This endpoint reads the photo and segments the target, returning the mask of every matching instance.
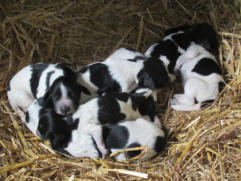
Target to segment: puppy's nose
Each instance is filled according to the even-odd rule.
[[[60,109],[60,110],[62,113],[63,114],[67,114],[68,112],[69,110],[70,112],[70,107],[68,106],[62,106]]]

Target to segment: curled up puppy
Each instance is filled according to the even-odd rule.
[[[201,46],[195,45],[186,52],[188,53],[194,50],[192,49],[198,48],[199,54],[195,57],[191,59],[191,58],[185,56],[180,58],[178,66],[176,69],[180,69],[184,91],[184,94],[175,94],[171,101],[171,107],[176,110],[185,111],[192,111],[200,109],[205,104],[213,102],[217,97],[219,93],[225,85],[222,75],[221,70],[214,55],[213,55]]]
[[[96,62],[89,65],[81,69],[78,73],[78,82],[86,87],[90,90],[92,94],[96,94],[101,95],[104,93],[119,92],[125,92],[129,93],[138,87],[143,87],[148,88],[153,90],[161,88],[167,85],[170,81],[167,73],[167,69],[163,63],[154,57],[152,61],[150,61],[142,54],[136,51],[124,48],[120,48],[108,57],[105,61],[101,62]]]
[[[128,120],[124,122],[113,125],[107,125],[103,126],[103,138],[107,149],[109,149],[112,153],[120,150],[129,148],[147,146],[147,152],[139,159],[143,161],[147,160],[155,156],[163,150],[166,144],[166,135],[164,131],[159,127],[155,124],[143,118],[139,118],[135,120]],[[135,151],[129,151],[125,156],[125,153],[120,153],[114,158],[119,161],[122,160],[130,159],[140,154],[142,152],[139,150]]]
[[[188,25],[184,25],[179,27],[168,29],[165,33],[164,38],[158,42],[150,46],[145,52],[145,56],[150,57],[156,57],[165,64],[168,68],[168,75],[171,81],[175,81],[176,77],[176,71],[180,66],[178,59],[182,55],[182,59],[189,60],[199,55],[203,51],[199,47],[203,48],[212,54],[217,55],[219,46],[218,43],[217,34],[213,28],[209,24],[205,23],[200,23],[198,24]]]
[[[31,65],[25,67],[16,74],[10,81],[9,85],[9,89],[7,93],[9,102],[13,110],[24,120],[24,113],[36,98],[44,97],[56,112],[63,115],[71,113],[76,109],[79,104],[81,93],[85,92],[87,94],[89,93],[87,89],[77,83],[76,78],[76,74],[69,68],[62,64],[54,64],[39,63]]]

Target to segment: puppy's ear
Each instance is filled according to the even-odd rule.
[[[82,92],[87,95],[91,95],[91,92],[85,87],[79,84],[78,83],[79,88],[81,91]]]

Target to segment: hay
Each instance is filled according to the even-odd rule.
[[[146,178],[153,180],[240,180],[241,170],[241,49],[240,41],[241,37],[241,8],[240,1],[212,0],[186,1],[182,0],[144,1],[135,0],[131,1],[124,0],[98,1],[89,0],[81,1],[62,0],[56,1],[42,1],[22,0],[17,2],[9,0],[0,2],[0,111],[0,180],[120,180],[142,180]],[[104,60],[110,53],[120,47],[134,48],[142,52],[150,45],[161,38],[165,29],[187,23],[191,24],[196,22],[207,22],[213,25],[219,33],[221,41],[219,60],[228,85],[212,105],[196,112],[181,112],[173,111],[168,105],[169,97],[175,92],[181,89],[180,84],[177,83],[171,87],[162,90],[159,95],[158,104],[159,113],[169,133],[168,144],[163,153],[156,158],[146,162],[131,161],[127,162],[115,162],[111,159],[101,160],[85,158],[75,159],[55,153],[51,150],[48,143],[44,143],[32,134],[16,116],[9,107],[6,96],[9,81],[14,74],[24,66],[37,62],[61,62],[70,63],[75,70],[91,62]]]

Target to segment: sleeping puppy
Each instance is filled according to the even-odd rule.
[[[13,110],[20,115],[21,118],[24,118],[24,113],[36,98],[45,97],[53,107],[57,113],[62,115],[72,113],[78,106],[81,94],[83,91],[87,94],[90,92],[82,86],[80,86],[76,81],[76,75],[73,71],[62,64],[53,64],[37,63],[26,67],[19,71],[10,81],[9,85],[9,89],[7,93],[9,102]]]
[[[178,71],[180,67],[178,59],[182,54],[182,59],[192,59],[200,54],[203,50],[198,47],[203,47],[212,54],[217,55],[218,53],[218,49],[219,45],[218,44],[217,35],[213,28],[209,25],[205,23],[199,23],[201,24],[188,25],[184,25],[176,28],[170,29],[166,31],[163,40],[160,41],[150,46],[145,52],[145,56],[150,57],[155,57],[162,61],[168,68],[168,74],[172,82],[176,79],[176,71]]]
[[[156,114],[156,108],[155,104],[156,96],[156,92],[149,89],[142,89],[144,88],[136,90],[136,93],[112,93],[103,95],[95,98],[79,106],[77,110],[71,115],[66,117],[74,122],[75,121],[79,120],[79,127],[76,129],[82,132],[86,132],[91,135],[92,135],[100,151],[104,154],[106,153],[106,149],[103,141],[101,128],[97,125],[115,124],[125,120],[132,119],[136,119],[140,117],[144,117],[148,120],[154,122],[157,126],[161,126],[161,122]]]
[[[169,79],[167,73],[167,69],[164,64],[154,57],[152,61],[147,61],[147,58],[140,53],[136,51],[124,48],[120,48],[110,55],[106,60],[102,62],[98,62],[88,65],[82,69],[78,73],[78,82],[82,85],[90,89],[92,94],[102,95],[103,93],[118,92],[126,92],[128,93],[139,86],[148,88],[153,89],[161,88],[165,86],[169,83]]]
[[[109,125],[103,126],[103,138],[107,149],[110,149],[111,152],[115,152],[123,149],[136,147],[147,146],[147,152],[139,159],[144,160],[150,159],[155,156],[163,150],[165,146],[166,142],[166,136],[164,131],[153,123],[147,120],[142,118],[138,118],[137,120],[133,121],[127,121],[113,125]],[[126,153],[128,154],[125,157],[125,153],[121,153],[116,156],[116,160],[124,160],[132,158],[140,154],[141,151],[131,151]]]
[[[74,157],[83,157],[100,158],[105,156],[106,152],[102,154],[97,147],[95,141],[91,135],[83,131],[79,131],[77,130],[79,122],[78,120],[74,121],[68,119],[67,120],[65,116],[57,114],[54,110],[45,105],[43,98],[40,98],[35,100],[29,107],[26,113],[26,116],[24,120],[25,123],[32,133],[44,140],[49,140],[52,148],[57,151],[66,154],[70,155]],[[103,127],[95,125],[101,129]]]
[[[199,55],[192,59],[182,58],[179,63],[181,74],[184,90],[184,94],[175,94],[173,99],[171,101],[171,105],[173,109],[183,111],[192,111],[200,109],[202,106],[215,100],[219,93],[225,85],[220,69],[216,60],[214,56],[201,46],[198,47]]]

